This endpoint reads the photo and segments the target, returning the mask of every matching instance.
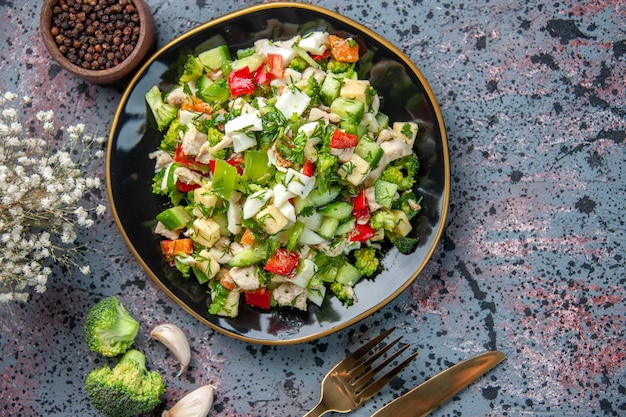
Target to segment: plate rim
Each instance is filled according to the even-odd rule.
[[[381,35],[352,19],[332,10],[317,5],[282,1],[253,5],[228,13],[204,23],[180,35],[168,42],[152,54],[135,74],[126,87],[115,112],[108,135],[105,169],[107,195],[114,221],[128,248],[143,270],[160,289],[187,312],[211,329],[237,340],[262,345],[290,345],[303,343],[324,337],[355,324],[381,309],[395,299],[411,285],[430,261],[445,228],[449,208],[450,194],[450,167],[448,141],[443,117],[439,104],[429,83],[417,66],[411,61],[405,53]],[[384,46],[406,65],[419,80],[430,103],[439,126],[443,160],[443,188],[440,218],[437,229],[434,233],[433,242],[422,262],[405,282],[383,300],[354,317],[329,328],[304,336],[281,339],[260,339],[233,332],[209,321],[186,304],[161,281],[147,264],[132,243],[121,222],[113,196],[111,185],[110,167],[114,136],[124,107],[136,84],[155,60],[172,47],[203,31],[233,19],[260,11],[280,8],[303,9],[333,18],[364,33]]]

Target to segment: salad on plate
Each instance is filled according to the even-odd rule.
[[[163,239],[159,242],[165,261],[189,279],[195,279],[211,293],[210,314],[236,318],[241,302],[263,310],[281,307],[307,310],[309,303],[321,305],[326,297],[335,296],[347,307],[358,301],[355,285],[364,277],[373,280],[380,269],[379,255],[389,244],[405,255],[413,252],[418,239],[411,236],[411,220],[420,210],[420,198],[413,189],[419,161],[413,150],[419,127],[412,121],[391,121],[381,110],[381,99],[369,81],[359,78],[358,65],[364,50],[355,39],[318,30],[286,40],[258,39],[252,47],[231,52],[225,44],[186,57],[176,87],[164,92],[155,84],[145,94],[150,122],[163,134],[158,148],[149,155],[156,162],[151,192],[168,197],[169,206],[157,215],[154,233]]]

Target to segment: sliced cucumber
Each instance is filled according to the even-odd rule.
[[[340,221],[347,219],[352,213],[353,209],[353,204],[346,202],[332,202],[318,210],[322,215],[336,219]]]

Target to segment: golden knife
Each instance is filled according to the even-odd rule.
[[[477,378],[494,367],[505,359],[505,355],[498,351],[490,351],[463,361],[447,369],[424,382],[415,388],[394,400],[374,413],[371,417],[424,417],[466,387]]]

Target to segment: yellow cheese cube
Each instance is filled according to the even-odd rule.
[[[262,226],[267,233],[271,235],[275,234],[282,230],[288,223],[288,218],[281,212],[279,208],[273,205],[269,205],[264,209],[258,213],[257,212],[256,219]]]

